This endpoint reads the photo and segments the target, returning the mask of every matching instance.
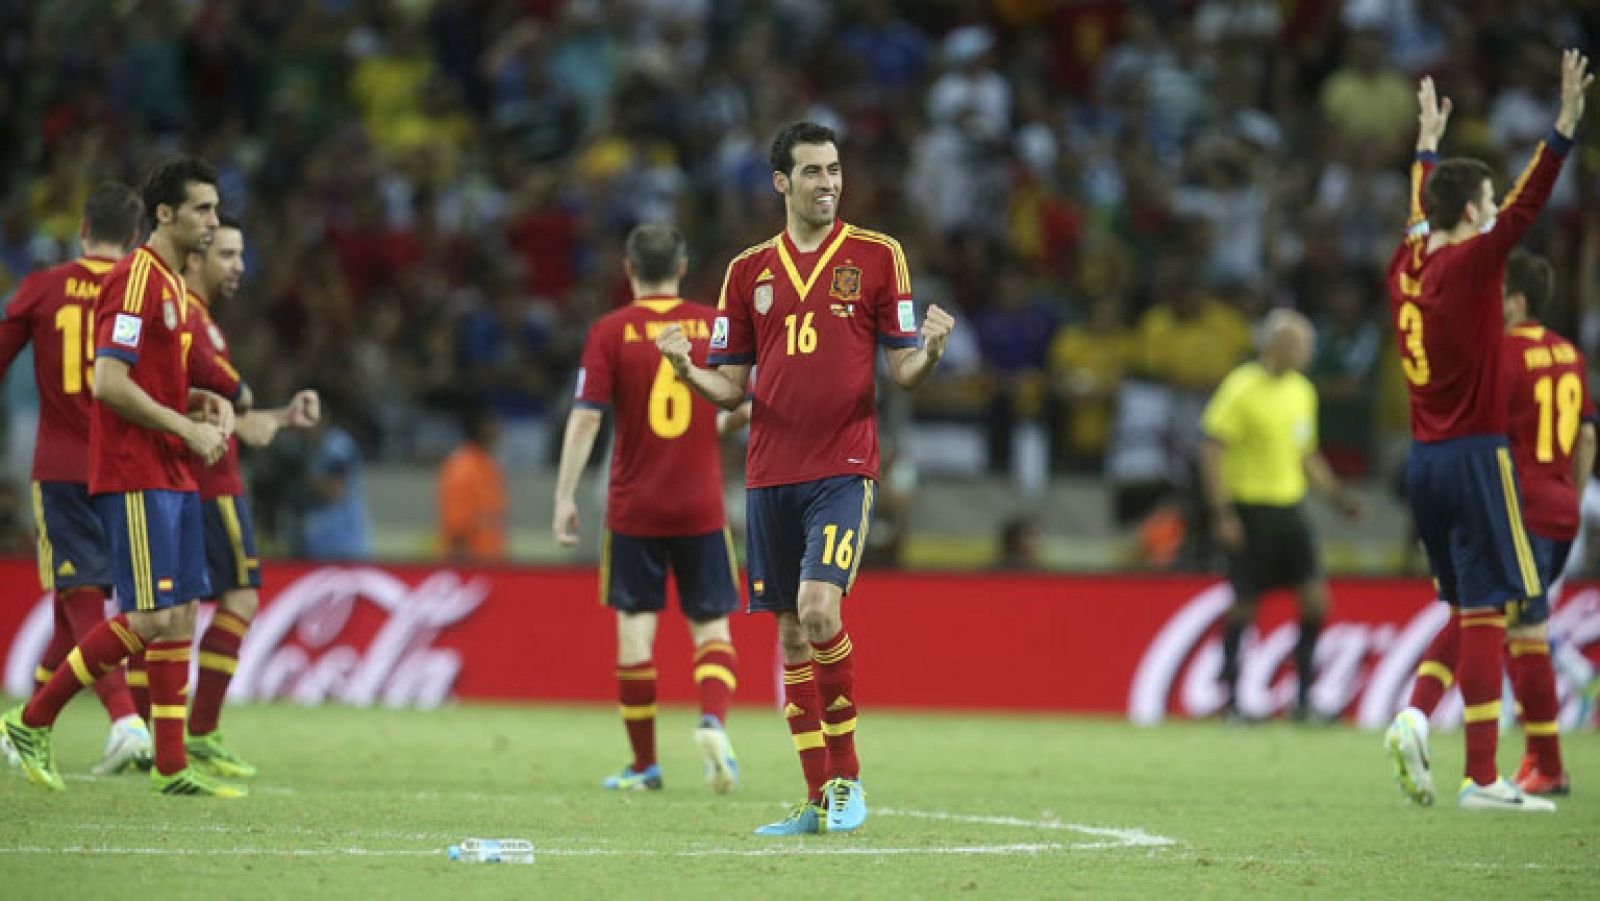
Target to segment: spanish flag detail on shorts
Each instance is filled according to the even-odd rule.
[[[157,581],[157,590],[163,592],[170,592],[174,590],[174,581],[170,578],[162,578]]]
[[[765,584],[763,580],[755,580],[753,583],[753,592],[758,595],[764,594],[765,590]]]

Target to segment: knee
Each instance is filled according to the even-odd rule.
[[[254,618],[259,608],[259,594],[253,589],[241,589],[225,593],[220,601],[219,607],[248,622]]]
[[[813,643],[823,642],[835,636],[841,628],[840,618],[836,613],[825,606],[821,605],[800,611],[799,620],[804,639]]]
[[[726,616],[710,620],[691,621],[690,630],[692,641],[697,647],[711,641],[718,641],[731,643],[731,634]]]

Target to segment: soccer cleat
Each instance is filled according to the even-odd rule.
[[[65,791],[65,785],[55,765],[50,728],[37,728],[26,726],[22,721],[23,705],[18,705],[5,713],[0,719],[0,731],[4,732],[18,757],[20,765],[31,782],[54,791]]]
[[[610,790],[630,790],[635,791],[660,790],[663,785],[659,764],[652,764],[642,771],[635,771],[631,765],[625,767],[619,774],[607,777],[602,783],[603,788]]]
[[[219,775],[234,779],[245,779],[254,777],[257,773],[257,768],[244,760],[226,746],[221,731],[217,730],[202,736],[191,735],[186,738],[185,745],[186,754],[192,760],[202,763]]]
[[[0,751],[6,758],[7,765],[13,768],[20,767],[21,763],[20,759],[5,733],[3,728],[0,728]]]
[[[163,776],[157,770],[152,770],[150,775],[153,791],[158,794],[177,796],[205,796],[232,799],[248,797],[248,791],[243,787],[221,782],[214,781],[191,765],[169,776]]]
[[[1427,726],[1420,713],[1411,707],[1396,715],[1385,735],[1384,744],[1393,764],[1396,781],[1407,798],[1420,805],[1427,806],[1433,803],[1435,796],[1434,784],[1432,780],[1426,734]]]
[[[867,809],[864,790],[860,781],[841,778],[835,778],[824,784],[823,792],[826,812],[825,832],[850,832],[860,827],[867,819]]]
[[[1544,775],[1536,766],[1534,756],[1530,754],[1523,757],[1518,773],[1513,781],[1516,786],[1528,795],[1543,796],[1569,796],[1571,791],[1569,774],[1564,773],[1556,780]]]
[[[1492,810],[1526,812],[1555,812],[1556,804],[1546,799],[1529,795],[1514,785],[1502,778],[1486,786],[1479,786],[1469,778],[1464,779],[1458,795],[1458,805],[1465,810]]]
[[[724,729],[708,725],[695,729],[695,739],[704,760],[706,781],[717,794],[726,794],[736,789],[739,783],[739,769],[736,756]]]
[[[781,820],[762,826],[755,830],[756,835],[773,836],[811,835],[818,834],[826,831],[826,811],[814,804],[808,802],[796,806]]]
[[[103,776],[124,772],[132,765],[148,770],[153,752],[153,744],[148,728],[138,716],[128,716],[114,722],[109,733],[102,761],[94,766],[91,771],[96,775]]]

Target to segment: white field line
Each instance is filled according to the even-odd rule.
[[[664,851],[591,848],[536,848],[536,857],[672,857],[688,858],[721,857],[854,856],[936,855],[959,856],[1038,854],[1042,852],[1064,850],[1076,847],[1054,843],[1015,843],[1011,844],[940,847],[865,847],[810,845],[758,848],[710,848]],[[63,847],[31,846],[0,847],[0,855],[56,854],[73,853],[143,856],[204,857],[211,856],[354,857],[444,857],[444,849],[393,850],[358,847],[301,849],[246,847],[201,849],[193,848],[150,848],[79,845]]]
[[[931,811],[904,810],[892,808],[878,808],[874,812],[882,815],[963,823],[1049,830],[1066,830],[1106,839],[1107,841],[1091,844],[1072,844],[1073,848],[1164,847],[1178,844],[1175,839],[1149,833],[1142,829],[1103,827],[1063,822],[1054,819],[1032,820],[1006,816],[990,816]]]

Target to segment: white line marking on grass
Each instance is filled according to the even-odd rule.
[[[881,815],[965,823],[1049,830],[1067,830],[1110,840],[1098,843],[1070,845],[1074,849],[1137,847],[1164,847],[1178,844],[1175,839],[1149,833],[1142,829],[1103,827],[1064,822],[1054,819],[1031,820],[1007,816],[971,815],[945,812],[906,810],[891,808],[878,808],[874,812]]]
[[[1012,844],[941,847],[863,847],[816,845],[775,846],[763,848],[712,848],[665,851],[592,848],[535,848],[536,856],[559,857],[669,857],[692,858],[715,857],[858,856],[952,855],[958,856],[1035,854],[1077,847],[1053,843],[1016,843]],[[203,857],[208,856],[363,857],[444,857],[446,849],[374,849],[358,847],[306,849],[245,847],[223,848],[150,848],[77,845],[64,847],[20,846],[0,849],[0,854],[101,854],[135,856]]]

